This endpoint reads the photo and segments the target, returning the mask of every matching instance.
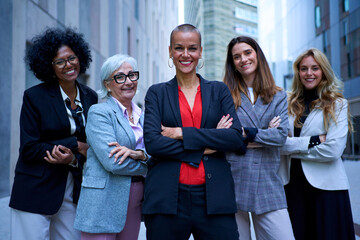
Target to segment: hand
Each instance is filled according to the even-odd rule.
[[[166,127],[162,125],[161,126],[161,130],[162,130],[161,134],[164,136],[174,139],[178,139],[182,140],[183,138],[182,132],[182,128],[178,127]]]
[[[67,164],[71,163],[74,158],[74,155],[70,149],[64,146],[60,145],[55,145],[52,150],[51,153],[47,150],[46,153],[46,155],[48,155],[43,158],[50,163],[55,164]]]
[[[260,144],[252,142],[250,142],[249,144],[248,142],[247,148],[261,148],[262,146]]]
[[[110,151],[109,158],[111,158],[115,153],[114,162],[118,161],[118,162],[119,165],[124,162],[126,158],[129,157],[135,160],[137,159],[141,160],[145,160],[146,158],[143,151],[139,150],[136,151],[120,145],[119,143],[115,142],[112,142],[108,143],[108,146],[115,146],[115,148]],[[121,157],[119,161],[118,160],[119,158],[120,157]]]
[[[78,146],[77,151],[82,155],[85,157],[87,157],[87,151],[89,147],[88,144],[83,142],[77,141]]]
[[[224,129],[224,128],[226,129],[231,127],[232,126],[232,122],[233,118],[230,118],[230,116],[228,113],[225,117],[225,115],[222,117],[217,125],[216,129]]]
[[[217,151],[209,148],[205,148],[204,152],[204,156],[205,155],[211,154],[216,152]]]
[[[322,143],[326,141],[326,134],[322,135],[319,135],[320,142]]]
[[[244,139],[245,137],[246,139],[247,135],[243,127],[242,128],[242,135]]]
[[[268,129],[269,128],[276,128],[280,126],[280,122],[281,122],[280,116],[277,116],[273,118],[269,123]]]

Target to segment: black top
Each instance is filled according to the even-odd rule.
[[[319,98],[316,89],[311,89],[313,90],[304,90],[304,97],[305,111],[301,117],[300,118],[300,122],[303,124],[305,121],[310,112],[310,107],[311,103]],[[319,136],[313,136],[310,138],[309,147],[309,148],[313,147],[321,143]],[[301,132],[301,128],[294,127],[294,135],[295,137],[299,137]]]

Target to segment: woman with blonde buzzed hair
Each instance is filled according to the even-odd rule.
[[[346,145],[347,133],[353,130],[347,102],[342,93],[342,82],[338,79],[325,55],[317,49],[311,48],[300,55],[294,63],[294,78],[291,92],[289,93],[288,106],[290,132],[282,151],[283,156],[281,174],[286,184],[285,189],[290,217],[296,239],[355,239],[351,209],[348,191],[349,185],[341,157]]]

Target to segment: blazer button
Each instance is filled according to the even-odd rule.
[[[212,176],[209,172],[207,175],[208,179],[211,179]]]
[[[208,159],[207,155],[206,157],[205,155],[203,158],[204,161],[207,161]]]

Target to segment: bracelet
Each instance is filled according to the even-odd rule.
[[[68,165],[72,166],[73,167],[77,167],[77,161],[74,153],[73,155],[73,159],[72,160]]]
[[[142,149],[135,149],[135,151],[142,151],[145,157],[145,159],[141,161],[147,161],[149,158],[148,154]]]

